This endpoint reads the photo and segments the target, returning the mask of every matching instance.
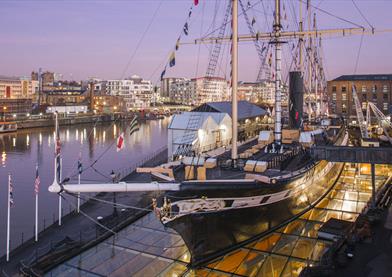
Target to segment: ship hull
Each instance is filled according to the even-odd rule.
[[[248,189],[242,190],[227,190],[226,193],[236,197],[215,198],[215,191],[204,190],[203,197],[208,203],[203,206],[208,208],[203,210],[197,206],[198,212],[191,212],[184,215],[180,214],[174,218],[163,223],[180,234],[191,254],[191,264],[195,266],[227,252],[238,246],[248,243],[260,235],[273,230],[302,213],[313,206],[328,193],[335,183],[343,168],[343,164],[333,163],[322,161],[306,173],[292,180],[275,184],[275,188],[255,184],[252,190],[247,183]],[[189,190],[187,194],[198,193]],[[238,186],[245,185],[238,181]],[[173,193],[167,197],[174,197]],[[193,204],[197,203],[196,199]]]

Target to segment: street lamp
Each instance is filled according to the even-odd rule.
[[[115,216],[117,215],[116,200],[116,192],[113,192],[113,200],[114,206],[113,215]],[[112,183],[114,184],[116,176],[115,172],[112,170],[110,174],[110,176],[112,179]]]

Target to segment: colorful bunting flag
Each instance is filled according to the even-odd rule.
[[[197,6],[199,2],[199,0],[194,0],[194,5]]]
[[[34,185],[34,189],[36,196],[39,192],[40,180],[38,169],[38,165],[36,165],[36,176]]]
[[[181,38],[178,38],[176,43],[175,50],[177,51],[179,49],[180,39]]]
[[[253,16],[251,24],[253,26],[256,22],[256,20]]]
[[[161,74],[160,78],[161,80],[162,81],[166,73],[166,67],[165,67]]]
[[[118,138],[117,141],[117,152],[121,151],[124,147],[124,133],[122,132]]]
[[[169,66],[171,67],[175,66],[175,52],[172,52],[172,53],[170,57]]]
[[[13,186],[11,179],[11,176],[9,179],[9,202],[10,206],[13,206],[14,204]]]
[[[187,35],[188,35],[188,22],[186,22],[183,28],[184,34]]]

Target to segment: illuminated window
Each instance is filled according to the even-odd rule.
[[[332,98],[335,102],[337,98],[336,96],[336,93],[334,93],[332,94]]]
[[[361,89],[363,93],[364,92],[367,92],[367,88],[364,84]]]
[[[388,105],[389,107],[388,103],[383,103],[383,110],[388,110]]]
[[[388,92],[389,90],[387,85],[383,85],[383,92]]]
[[[347,96],[344,92],[342,95],[342,100],[345,101],[347,100]]]

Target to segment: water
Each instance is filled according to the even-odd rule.
[[[11,248],[18,246],[21,242],[22,231],[24,235],[24,241],[34,236],[35,204],[34,184],[35,178],[35,167],[38,162],[41,182],[39,196],[39,230],[43,229],[45,220],[46,227],[58,219],[58,196],[48,192],[47,188],[53,182],[54,168],[54,128],[38,128],[40,129],[21,130],[16,133],[0,134],[0,255],[5,254],[6,236],[7,192],[8,174],[11,173],[14,193],[14,204],[11,209]],[[166,118],[161,120],[149,121],[140,125],[140,130],[131,136],[126,129],[125,133],[125,147],[120,152],[116,151],[116,140],[120,133],[124,131],[125,123],[114,123],[79,125],[61,127],[60,134],[62,145],[61,150],[63,161],[63,178],[70,177],[73,182],[77,182],[77,162],[80,155],[84,169],[97,160],[99,161],[93,166],[97,171],[91,168],[82,173],[81,178],[83,182],[111,182],[110,175],[111,171],[124,173],[129,167],[162,149],[167,143],[167,126],[170,120]],[[63,215],[69,213],[69,203],[65,203]]]

